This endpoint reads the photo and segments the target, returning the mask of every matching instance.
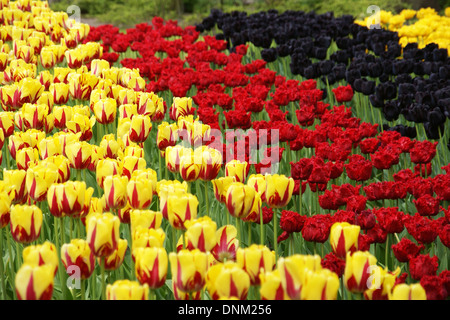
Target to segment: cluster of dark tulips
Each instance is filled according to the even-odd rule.
[[[385,268],[401,266],[404,272],[396,281],[420,281],[430,299],[446,299],[450,276],[447,270],[438,273],[439,264],[446,260],[438,260],[437,252],[446,252],[449,242],[450,167],[442,165],[436,156],[437,142],[415,140],[417,132],[401,125],[392,128],[366,122],[354,116],[354,109],[363,105],[361,93],[367,97],[374,107],[382,109],[387,120],[395,120],[401,113],[411,122],[423,122],[428,137],[435,140],[438,127],[443,134],[445,118],[448,114],[448,56],[441,50],[430,45],[422,50],[410,44],[403,52],[403,60],[398,59],[402,52],[394,33],[382,30],[369,30],[352,23],[352,17],[335,18],[331,15],[316,15],[312,13],[287,12],[280,15],[273,11],[249,16],[243,13],[225,14],[214,10],[211,16],[195,27],[180,28],[176,22],[154,18],[151,24],[140,24],[124,33],[109,25],[92,28],[86,41],[101,41],[105,50],[104,57],[114,63],[121,54],[120,64],[128,68],[138,68],[142,76],[149,79],[146,90],[161,94],[169,106],[173,97],[191,96],[196,106],[186,112],[214,129],[243,129],[242,139],[222,142],[212,140],[205,143],[219,149],[225,157],[250,162],[252,147],[260,147],[263,140],[267,145],[264,157],[252,165],[247,173],[263,174],[274,169],[273,152],[280,161],[279,171],[295,179],[294,195],[298,198],[280,214],[278,244],[299,234],[311,252],[321,252],[315,245],[322,244],[322,264],[342,277],[346,263],[332,252],[324,254],[332,225],[338,221],[360,226],[362,232],[358,239],[359,249],[385,251]],[[309,80],[293,80],[270,69],[270,62],[290,55],[292,74],[300,74]],[[268,224],[273,220],[274,210],[263,206],[263,221],[254,217],[253,222]],[[246,63],[246,57],[256,54],[247,42],[263,47],[260,59],[253,59]],[[224,34],[200,36],[202,31],[212,29],[216,22]],[[340,82],[334,89],[321,88],[315,78],[320,78],[329,85]],[[278,129],[278,145],[271,145],[271,129]],[[326,59],[332,42],[339,48]],[[169,113],[171,122],[178,120],[171,107]],[[277,44],[277,48],[270,48],[273,39]]]
[[[220,31],[215,38],[227,40],[230,50],[242,44],[250,43],[262,49],[261,56],[266,62],[275,62],[278,58],[290,60],[290,73],[309,79],[314,79],[330,85],[344,81],[348,84],[374,107],[381,111],[386,122],[393,122],[403,118],[392,129],[410,137],[416,137],[417,133],[415,124],[423,124],[428,139],[437,140],[442,138],[449,129],[445,124],[450,115],[450,66],[447,48],[439,48],[437,44],[431,43],[420,49],[417,43],[409,43],[402,49],[397,32],[383,29],[370,29],[354,22],[354,18],[350,16],[334,17],[333,13],[317,14],[313,12],[289,11],[279,13],[275,10],[253,14],[242,12],[225,13],[219,10],[213,10],[209,16],[196,26],[198,31],[210,31],[217,27]],[[388,123],[384,126],[389,129]]]

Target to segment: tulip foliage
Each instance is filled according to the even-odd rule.
[[[94,27],[74,21],[64,12],[53,12],[46,1],[0,0],[0,161],[2,170],[0,184],[0,300],[43,300],[145,300],[149,299],[204,300],[232,299],[295,300],[395,300],[414,299],[447,300],[449,293],[448,249],[450,245],[450,174],[448,140],[449,94],[448,40],[436,23],[434,34],[421,23],[408,29],[405,21],[416,15],[419,20],[447,24],[449,19],[428,11],[404,12],[384,20],[383,29],[371,30],[352,18],[291,11],[283,14],[273,11],[252,16],[236,12],[231,15],[215,10],[200,25],[181,28],[177,22],[156,17],[123,32],[111,25]],[[421,32],[427,35],[426,44],[413,40]],[[275,22],[270,32],[266,29],[268,17]],[[211,35],[216,22],[223,32]],[[234,25],[249,26],[248,30],[234,30]]]

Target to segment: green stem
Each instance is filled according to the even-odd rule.
[[[101,260],[101,269],[102,287],[102,294],[101,296],[103,301],[104,300],[106,299],[106,289],[105,272],[105,262],[106,258],[104,257],[102,257]]]
[[[85,300],[85,280],[83,279],[81,279],[81,300]]]
[[[274,210],[273,219],[273,236],[275,257],[275,262],[279,261],[278,260],[278,254],[277,249],[278,251],[277,236],[277,228],[278,220],[277,218],[278,210]]]
[[[260,244],[263,245],[264,245],[264,240],[263,233],[264,229],[263,218],[263,212],[261,208],[260,213]]]
[[[248,222],[248,245],[251,245],[252,241],[252,230],[251,226],[252,228],[251,222]]]
[[[4,266],[3,255],[3,239],[4,235],[3,232],[3,228],[0,228],[0,260],[1,258],[0,265],[0,275],[1,279],[2,295],[2,299],[5,300],[6,300],[6,291]]]
[[[208,181],[206,179],[204,182],[204,189],[206,204],[207,216],[210,216],[209,197],[208,199],[208,183],[207,185]]]

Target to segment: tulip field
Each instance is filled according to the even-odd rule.
[[[441,15],[432,8],[380,13],[380,24],[371,27],[368,19],[300,11],[226,12],[214,9],[194,26],[181,27],[177,21],[155,17],[126,30],[107,24],[94,27],[72,19],[66,12],[53,12],[46,1],[0,0],[0,163],[0,300],[449,300],[450,290],[449,253],[450,239],[450,7]]]

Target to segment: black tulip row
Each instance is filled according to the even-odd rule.
[[[407,121],[423,124],[428,139],[434,140],[444,136],[446,119],[450,117],[450,60],[447,49],[441,49],[434,43],[420,49],[417,44],[411,43],[402,49],[397,33],[383,29],[370,29],[355,23],[353,16],[334,17],[333,13],[317,14],[313,12],[293,11],[278,12],[274,10],[252,14],[238,11],[227,13],[214,9],[209,16],[196,26],[198,32],[209,31],[216,26],[221,31],[215,38],[227,40],[230,51],[238,45],[251,43],[261,49],[261,58],[268,62],[273,62],[279,58],[290,57],[290,69],[293,74],[309,79],[319,79],[330,85],[343,81],[349,83],[355,91],[367,96],[372,106],[380,109],[387,121],[397,121],[402,114]],[[399,124],[390,129],[415,138],[416,131]]]

